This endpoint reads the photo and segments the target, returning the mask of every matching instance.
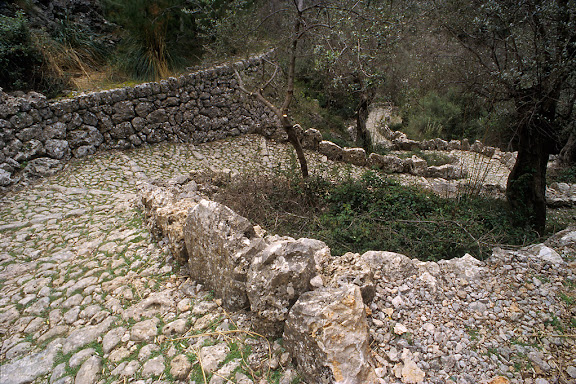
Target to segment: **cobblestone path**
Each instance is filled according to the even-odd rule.
[[[258,136],[245,137],[197,146],[166,144],[124,152],[109,152],[69,163],[63,171],[19,192],[11,193],[0,200],[0,383],[75,383],[176,382],[180,380],[215,383],[230,381],[240,383],[291,382],[295,375],[280,344],[272,343],[243,329],[242,316],[230,316],[212,299],[211,294],[186,278],[186,273],[171,261],[162,243],[155,243],[145,227],[137,203],[137,187],[143,177],[166,179],[178,174],[209,167],[221,169],[259,171],[290,165],[289,147],[266,142]]]

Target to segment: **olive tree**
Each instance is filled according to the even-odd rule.
[[[381,52],[385,46],[384,37],[388,33],[385,28],[388,0],[278,0],[265,4],[270,13],[259,25],[274,30],[269,35],[283,35],[278,46],[278,51],[285,51],[285,64],[284,69],[276,63],[272,76],[261,85],[253,90],[249,90],[238,75],[242,90],[261,101],[276,115],[281,126],[286,131],[289,140],[295,149],[300,164],[303,177],[308,177],[307,162],[296,130],[290,114],[290,108],[294,95],[294,84],[297,74],[297,66],[304,62],[322,75],[325,82],[325,91],[329,92],[330,88],[339,87],[356,98],[357,128],[358,135],[363,146],[369,147],[369,136],[366,131],[366,121],[368,113],[368,107],[374,97],[376,88],[382,78],[383,69]],[[274,92],[267,92],[267,88],[272,88],[281,72],[284,76],[283,92],[274,94],[279,97],[273,98]]]
[[[366,127],[369,106],[377,96],[381,95],[381,90],[386,81],[386,76],[391,58],[391,50],[398,35],[399,23],[397,11],[393,6],[393,2],[388,0],[374,0],[372,1],[358,1],[343,7],[333,7],[330,11],[330,28],[315,35],[312,40],[313,61],[315,69],[321,73],[324,80],[324,85],[326,92],[334,91],[350,95],[354,98],[356,123],[356,142],[367,150],[371,150],[372,145],[370,135]]]
[[[508,179],[506,197],[519,224],[528,225],[540,233],[544,231],[546,219],[546,203],[545,196],[547,163],[550,155],[558,152],[566,140],[569,123],[574,120],[574,105],[576,98],[576,1],[572,0],[483,0],[439,0],[434,2],[437,20],[441,20],[448,32],[469,52],[469,57],[476,63],[474,87],[478,92],[495,100],[508,102],[513,105],[514,123],[510,128],[514,134],[518,157]]]

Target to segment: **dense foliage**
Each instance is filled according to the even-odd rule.
[[[472,94],[464,94],[453,89],[451,89],[444,93],[430,91],[418,100],[416,105],[406,108],[403,118],[404,124],[401,125],[400,130],[417,139],[429,139],[441,137],[447,140],[468,138],[470,140],[483,139],[483,128],[486,122],[487,111],[483,109],[481,101]]]
[[[40,53],[33,42],[30,31],[28,27],[23,13],[19,13],[14,17],[4,16],[0,15],[0,87],[7,91],[33,88],[41,86],[42,78],[42,68],[43,64]]]
[[[173,72],[199,62],[206,46],[216,40],[216,30],[221,20],[248,6],[252,2],[248,0],[236,0],[232,3],[222,0],[163,0],[159,1],[143,0],[105,0],[105,13],[110,20],[122,27],[118,31],[121,39],[115,59],[117,66],[132,76],[143,79],[159,79],[167,77]]]

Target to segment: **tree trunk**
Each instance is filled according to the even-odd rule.
[[[367,130],[366,123],[368,119],[369,111],[368,112],[369,103],[368,98],[362,95],[359,104],[357,108],[356,128],[357,134],[357,143],[363,148],[367,151],[371,151],[372,147],[372,142],[370,134]]]
[[[576,164],[576,134],[572,133],[569,137],[567,142],[561,150],[560,153],[560,161],[564,164],[568,165],[569,164]]]
[[[509,176],[507,184],[506,196],[512,211],[512,216],[516,225],[530,226],[540,234],[544,233],[546,221],[546,201],[545,197],[547,165],[550,151],[546,143],[550,140],[543,136],[535,129],[526,126],[521,128],[519,140],[518,155],[516,163]]]
[[[300,167],[302,176],[303,178],[307,178],[309,175],[307,163],[302,146],[295,129],[291,123],[288,118],[282,118],[282,125],[288,135],[288,140],[292,145],[296,152]]]

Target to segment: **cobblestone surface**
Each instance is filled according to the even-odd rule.
[[[171,382],[187,378],[201,382],[219,383],[227,381],[249,383],[280,376],[287,383],[295,376],[279,343],[272,344],[243,328],[241,316],[230,316],[213,301],[209,292],[187,279],[186,272],[172,263],[163,243],[152,242],[137,203],[137,186],[141,177],[135,171],[135,163],[149,178],[165,178],[207,167],[241,170],[250,167],[255,171],[280,165],[289,166],[290,158],[284,146],[266,142],[257,136],[249,136],[233,141],[224,141],[198,146],[164,144],[126,152],[107,152],[69,163],[63,171],[19,192],[10,193],[0,201],[0,303],[1,383],[82,383]],[[272,154],[280,159],[272,161]]]

